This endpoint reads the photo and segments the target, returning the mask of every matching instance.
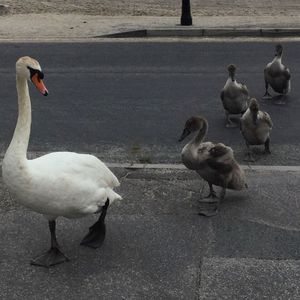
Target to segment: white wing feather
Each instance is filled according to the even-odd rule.
[[[119,186],[119,182],[115,175],[108,169],[104,163],[94,156],[86,154],[79,154],[71,152],[54,152],[32,160],[28,160],[28,182],[24,183],[22,194],[18,198],[22,201],[24,205],[36,211],[47,215],[54,216],[76,217],[97,212],[105,203],[108,198],[111,203],[118,199],[122,199],[120,195],[113,191],[113,188]]]

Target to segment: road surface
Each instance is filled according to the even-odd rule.
[[[114,162],[118,161],[145,160],[153,163],[162,162],[180,162],[180,151],[183,145],[177,142],[186,119],[193,115],[201,114],[207,118],[210,126],[207,140],[224,143],[232,146],[240,162],[245,154],[244,142],[238,129],[225,129],[225,118],[219,95],[227,77],[227,65],[233,63],[237,65],[237,78],[248,86],[251,95],[260,99],[264,92],[263,68],[274,56],[274,43],[266,42],[182,42],[178,43],[138,42],[115,42],[107,43],[98,43],[28,43],[1,43],[0,48],[3,58],[0,73],[0,95],[2,107],[0,114],[1,138],[0,149],[2,154],[7,147],[12,135],[16,120],[15,61],[20,56],[29,55],[39,59],[45,74],[45,82],[51,94],[46,98],[41,97],[35,89],[31,88],[33,111],[32,131],[29,150],[47,152],[55,150],[67,150],[96,153],[104,160]],[[299,165],[300,159],[299,154],[300,136],[298,132],[300,125],[300,103],[298,95],[300,94],[299,58],[300,42],[284,43],[283,62],[290,67],[292,74],[292,90],[284,105],[279,105],[277,100],[261,102],[261,107],[271,115],[274,123],[271,139],[272,156],[257,155],[259,164],[284,165]]]

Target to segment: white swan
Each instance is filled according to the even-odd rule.
[[[42,80],[44,76],[37,61],[29,57],[22,57],[16,63],[16,83],[18,95],[18,119],[12,140],[5,155],[2,166],[3,179],[10,191],[21,204],[36,212],[43,214],[48,219],[51,236],[51,247],[49,251],[32,260],[32,264],[48,267],[69,260],[60,250],[55,235],[55,221],[57,217],[62,216],[69,218],[74,218],[101,212],[98,221],[90,228],[89,232],[81,243],[94,248],[100,247],[105,237],[105,225],[104,221],[108,205],[117,199],[121,199],[121,196],[114,192],[113,188],[119,186],[119,181],[115,176],[99,159],[91,155],[68,152],[54,152],[32,160],[27,160],[27,151],[30,134],[31,122],[31,105],[27,80],[31,80],[40,92],[46,96],[48,92]]]

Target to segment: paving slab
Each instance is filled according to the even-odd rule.
[[[300,295],[300,261],[288,260],[279,261],[277,260],[238,259],[234,258],[229,259],[228,258],[204,258],[202,266],[201,285],[199,292],[199,299],[205,300],[214,299],[253,299],[251,300],[272,299],[282,300],[291,299],[299,299]]]
[[[231,219],[219,219],[214,225],[214,247],[210,250],[211,256],[234,257],[238,257],[243,258],[247,257],[269,259],[300,259],[300,251],[299,247],[300,243],[300,230],[291,230],[283,228],[279,228],[268,224],[263,224],[242,220],[236,220],[233,215]]]
[[[247,170],[249,189],[241,192],[229,191],[216,217],[208,218],[198,216],[198,202],[208,191],[207,186],[194,172],[187,170],[163,169],[133,170],[122,168],[113,169],[120,179],[121,185],[118,191],[125,198],[121,201],[114,203],[109,210],[107,218],[107,237],[103,247],[97,250],[88,249],[79,245],[80,241],[96,218],[92,216],[75,220],[59,219],[57,229],[58,239],[64,252],[72,261],[49,269],[34,267],[29,264],[29,260],[49,248],[49,235],[46,221],[41,215],[31,212],[20,206],[12,199],[3,184],[0,185],[0,299],[7,299],[142,299],[241,299],[248,293],[250,299],[259,299],[262,295],[272,299],[296,299],[299,294],[299,261],[300,228],[298,200],[300,172],[290,171]]]
[[[88,228],[93,222],[93,218],[71,221],[62,219],[58,222],[57,233],[62,249],[71,261],[48,270],[44,268],[34,267],[29,264],[29,259],[48,249],[49,238],[46,221],[40,215],[20,210],[1,214],[0,229],[1,242],[0,275],[0,299],[7,299],[104,299],[153,299],[157,297],[166,299],[173,298],[179,299],[194,298],[198,281],[199,265],[200,257],[205,244],[205,234],[199,232],[200,227],[207,233],[207,222],[195,215],[185,216],[166,216],[110,215],[107,219],[107,238],[104,245],[101,249],[95,250],[79,246],[80,240],[85,234]]]

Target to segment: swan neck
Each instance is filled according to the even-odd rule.
[[[233,78],[230,76],[229,76],[226,82],[225,87],[233,84],[236,82],[235,78]]]
[[[273,61],[274,62],[278,62],[280,65],[282,62],[282,56],[280,55],[281,56],[277,55],[276,55]]]
[[[201,128],[195,138],[194,142],[198,144],[202,142],[205,137],[208,130],[208,125],[206,121],[203,121],[203,124]]]
[[[29,140],[31,125],[31,105],[28,86],[26,79],[17,75],[16,78],[16,83],[18,98],[18,117],[16,126],[13,137],[8,150],[9,153],[14,155],[17,158],[26,160],[26,157]]]

